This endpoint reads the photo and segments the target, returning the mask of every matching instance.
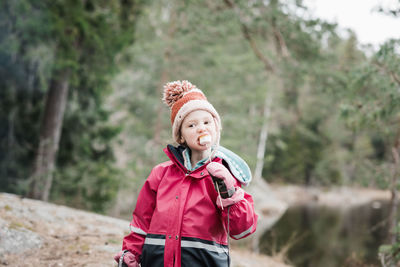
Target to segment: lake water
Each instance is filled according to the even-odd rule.
[[[339,209],[310,205],[293,207],[289,209],[273,228],[266,232],[262,237],[260,241],[260,251],[270,255],[278,251],[291,242],[290,240],[294,241],[293,245],[288,251],[287,255],[289,260],[294,266],[305,267],[311,267],[350,266],[356,262],[362,261],[370,266],[380,266],[378,256],[378,249],[384,240],[387,234],[387,227],[385,220],[389,212],[389,203],[373,202],[367,205],[360,206],[344,209]]]

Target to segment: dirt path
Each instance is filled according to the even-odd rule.
[[[130,222],[105,216],[34,200],[22,198],[15,195],[0,193],[0,266],[47,266],[51,267],[64,266],[94,266],[98,267],[105,266],[117,266],[111,257],[120,250],[122,238],[128,231]],[[232,257],[232,266],[253,267],[263,266],[280,267],[287,266],[266,256],[251,253],[243,250],[233,249],[231,253]]]

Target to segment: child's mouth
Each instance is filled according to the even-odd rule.
[[[211,136],[207,134],[203,134],[205,135],[201,135],[199,138],[199,144],[202,145],[207,145],[211,143]]]

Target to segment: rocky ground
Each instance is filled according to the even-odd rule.
[[[129,222],[127,221],[49,203],[19,197],[15,195],[0,193],[0,266],[47,266],[51,267],[62,266],[116,266],[111,256],[120,250],[122,238],[129,230]],[[377,200],[390,200],[390,192],[370,189],[338,188],[326,190],[318,188],[309,188],[293,186],[280,186],[264,184],[247,188],[254,196],[260,220],[255,236],[242,243],[231,242],[232,267],[262,267],[288,267],[281,262],[285,255],[279,255],[274,258],[263,255],[251,253],[248,248],[252,246],[263,231],[272,225],[289,206],[304,204],[324,205],[339,208],[345,208],[356,205],[360,205]]]
[[[47,266],[51,267],[62,266],[117,266],[111,257],[120,250],[122,238],[129,230],[129,222],[127,221],[39,201],[19,197],[12,194],[0,193],[0,266]],[[249,266],[256,267],[260,266],[285,267],[286,265],[268,256],[256,254],[234,247],[231,251],[232,261],[232,266],[241,267]]]

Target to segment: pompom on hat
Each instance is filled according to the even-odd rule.
[[[186,80],[181,81],[176,81],[170,82],[164,85],[163,101],[171,110],[171,114],[172,134],[175,141],[179,143],[180,137],[180,131],[181,125],[185,117],[191,112],[197,110],[203,110],[209,112],[213,117],[215,122],[217,135],[216,145],[219,145],[220,134],[221,128],[221,122],[219,114],[207,99],[203,92],[194,85]]]

